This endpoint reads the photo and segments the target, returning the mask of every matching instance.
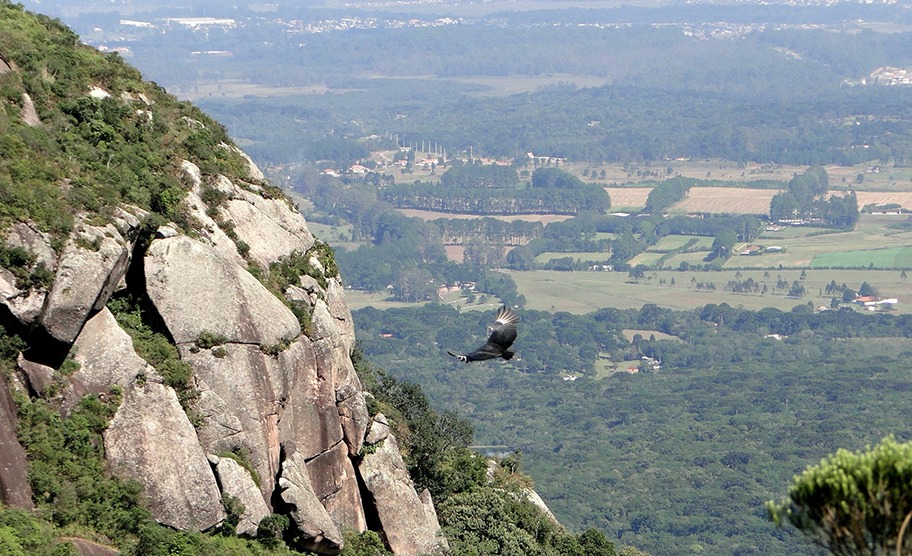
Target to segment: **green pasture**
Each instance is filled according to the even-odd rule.
[[[912,247],[895,247],[891,248],[860,250],[841,253],[822,253],[815,256],[811,264],[813,268],[834,267],[849,267],[866,268],[870,267],[885,268],[912,268]]]
[[[640,360],[627,360],[615,362],[610,359],[606,354],[600,353],[595,363],[596,379],[600,379],[605,378],[619,372],[626,372],[626,369],[632,367],[636,367],[640,364]]]
[[[675,269],[679,267],[681,262],[686,262],[691,265],[703,264],[707,261],[704,260],[708,253],[708,251],[698,251],[694,252],[680,253],[672,256],[665,260],[663,266],[668,268]]]
[[[772,268],[787,267],[867,267],[871,265],[881,268],[912,267],[912,255],[906,249],[912,247],[912,232],[888,228],[888,223],[897,221],[864,215],[855,230],[822,232],[827,230],[801,227],[788,227],[779,232],[765,233],[752,243],[767,247],[775,245],[787,248],[785,252],[764,254],[760,256],[734,256],[725,263],[727,268],[738,267]],[[802,230],[809,231],[803,235],[796,235]]]
[[[664,253],[652,252],[648,251],[639,254],[630,260],[629,263],[632,266],[644,265],[649,267],[657,265],[665,254]]]
[[[755,270],[691,271],[659,271],[651,273],[637,284],[629,280],[626,272],[509,271],[520,292],[527,300],[526,307],[530,309],[567,312],[582,314],[606,307],[638,309],[649,303],[680,310],[689,310],[711,303],[723,303],[755,310],[772,307],[787,311],[798,305],[829,306],[831,297],[824,294],[827,285],[832,281],[857,289],[866,281],[882,296],[899,298],[896,313],[912,313],[912,295],[909,281],[902,279],[900,271],[868,270],[805,270],[805,280],[800,280],[801,270],[795,269],[772,270]],[[766,284],[770,292],[764,295],[737,293],[725,291],[725,285],[732,280],[745,280],[749,277],[761,284]],[[781,279],[789,284],[799,279],[808,293],[799,299],[785,297],[784,292],[773,293],[775,283]],[[697,289],[697,283],[715,284],[716,290]]]

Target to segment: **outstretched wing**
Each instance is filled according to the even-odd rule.
[[[510,347],[517,337],[517,325],[520,320],[518,314],[508,307],[504,305],[499,311],[494,322],[490,328],[490,335],[486,346],[493,345],[500,348],[501,353]]]
[[[484,345],[465,355],[458,354],[448,351],[449,354],[464,362],[479,361],[502,357],[508,358],[512,356],[512,352],[505,357],[505,353],[515,340],[517,335],[517,324],[520,318],[514,311],[504,305],[498,312],[494,323],[489,327],[490,333],[488,340]]]

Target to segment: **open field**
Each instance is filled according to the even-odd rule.
[[[676,175],[698,179],[709,179],[744,183],[759,180],[771,180],[787,182],[795,175],[805,172],[808,166],[791,166],[771,164],[740,164],[733,162],[713,160],[680,161],[676,160],[651,163],[641,167],[625,169],[622,164],[612,164],[594,165],[583,163],[568,164],[561,167],[587,181],[612,186],[660,180]],[[912,191],[912,168],[892,166],[888,164],[880,165],[878,173],[870,172],[868,163],[852,166],[826,166],[831,189],[859,188],[868,191],[897,192]],[[858,175],[862,176],[862,182],[858,182]],[[668,168],[672,168],[672,174],[667,173]],[[612,206],[622,206],[613,202]],[[604,169],[605,177],[600,176]],[[588,176],[582,176],[587,170]]]
[[[422,305],[426,302],[412,303],[392,300],[389,294],[384,292],[368,292],[346,288],[345,293],[346,302],[352,311],[367,307],[373,307],[381,310]],[[451,292],[444,295],[440,301],[463,311],[474,310],[484,311],[498,309],[502,304],[500,299],[493,295],[477,294],[471,302],[469,297],[460,292]]]
[[[738,214],[769,214],[770,200],[779,191],[770,189],[756,189],[721,187],[695,187],[690,189],[688,196],[683,200],[673,205],[667,211],[671,213],[685,213],[704,212]]]
[[[649,248],[648,251],[659,252],[667,252],[679,249],[691,242],[696,242],[687,249],[694,250],[702,250],[709,251],[715,238],[704,236],[699,236],[671,234],[663,237],[654,245]]]
[[[912,192],[908,191],[888,191],[884,192],[876,191],[856,191],[856,195],[858,200],[859,209],[870,204],[876,204],[893,203],[898,204],[907,209],[912,209]]]
[[[861,250],[844,253],[822,253],[815,256],[811,264],[814,268],[841,267],[857,267],[862,268],[870,266],[884,268],[912,268],[912,247],[895,247],[891,248]]]
[[[367,242],[356,242],[350,241],[352,229],[351,225],[334,226],[312,222],[307,223],[308,228],[316,238],[328,244],[335,249],[354,250]]]
[[[648,187],[604,187],[610,197],[612,210],[621,210],[626,208],[633,209],[640,209],[644,207],[647,201],[648,195],[652,188]]]
[[[798,305],[811,302],[816,306],[829,306],[831,297],[823,294],[824,288],[832,281],[857,289],[865,280],[883,296],[899,298],[896,313],[912,313],[912,291],[907,280],[902,279],[899,271],[855,270],[808,270],[802,283],[809,294],[799,299],[789,298],[779,294],[745,294],[723,291],[727,281],[736,280],[736,271],[723,271],[714,272],[662,271],[647,274],[647,278],[639,283],[629,282],[627,273],[607,272],[508,271],[518,285],[518,291],[527,298],[526,308],[550,311],[560,310],[578,314],[594,311],[604,307],[625,308],[639,308],[649,303],[680,310],[689,310],[711,303],[724,303],[756,310],[766,307],[773,307],[787,311]],[[740,280],[752,279],[772,289],[779,278],[790,284],[800,278],[801,270],[764,270],[742,270]],[[715,284],[717,290],[696,289],[696,283]],[[662,279],[666,280],[664,286],[657,283]]]

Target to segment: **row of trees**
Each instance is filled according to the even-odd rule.
[[[442,185],[426,184],[418,182],[413,184],[393,185],[380,190],[379,198],[398,208],[405,208],[480,215],[539,214],[575,214],[582,211],[604,212],[610,208],[610,197],[602,187],[593,185],[574,188],[547,188],[540,187],[518,188],[497,188],[491,187],[446,189]]]
[[[489,217],[482,218],[466,218],[436,219],[431,221],[439,230],[444,244],[467,244],[472,238],[482,238],[487,242],[498,242],[508,246],[523,245],[534,239],[542,236],[545,226],[540,222],[534,222],[519,219],[510,221],[506,221]]]

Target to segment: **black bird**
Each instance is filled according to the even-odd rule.
[[[502,306],[498,312],[494,323],[488,327],[489,337],[484,345],[467,354],[463,355],[448,351],[446,352],[464,362],[481,361],[501,357],[506,360],[511,359],[516,353],[508,349],[517,338],[517,324],[520,320],[518,314],[506,306]]]

